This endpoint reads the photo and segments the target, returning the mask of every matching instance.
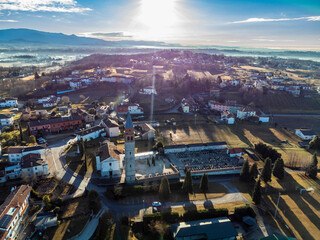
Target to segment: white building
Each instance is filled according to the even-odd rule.
[[[22,170],[21,174],[23,174],[28,177],[32,177],[32,176],[36,177],[47,176],[49,175],[49,171],[47,162],[42,159],[40,154],[29,154],[22,157],[21,166],[21,170]]]
[[[164,146],[164,153],[166,154],[183,152],[190,151],[195,151],[212,150],[223,149],[227,149],[227,143],[225,142],[210,142],[208,143],[191,144],[185,145],[184,144],[178,145],[170,145]]]
[[[240,110],[237,110],[237,118],[242,119],[246,119],[250,117],[252,117],[256,115],[256,111],[248,107],[246,107]]]
[[[258,116],[260,122],[264,123],[268,123],[269,121],[269,117],[267,116]]]
[[[29,202],[30,192],[33,187],[26,185],[22,185],[15,188],[9,195],[6,199],[4,203],[0,207],[0,234],[1,240],[7,240],[16,238],[19,232],[19,228],[20,224],[27,212],[29,206]]]
[[[145,140],[154,139],[155,137],[155,132],[156,132],[154,128],[149,124],[147,123],[145,123],[141,125],[142,131],[142,139]]]
[[[303,140],[312,140],[316,135],[316,134],[313,130],[307,129],[296,129],[295,132],[295,134]]]
[[[142,94],[144,94],[149,95],[154,94],[156,95],[157,93],[155,88],[151,86],[147,86],[149,87],[146,87],[142,89],[141,89],[139,93]]]
[[[72,80],[69,82],[69,86],[73,89],[78,89],[82,87],[82,82],[80,81],[74,80]]]
[[[16,179],[21,177],[21,165],[19,164],[15,165],[5,167],[5,175],[6,179]]]
[[[181,105],[182,111],[185,113],[189,113],[190,111],[190,107],[188,103],[183,101],[182,100]]]
[[[103,127],[99,125],[97,126],[91,127],[87,129],[82,130],[78,132],[77,133],[77,137],[78,141],[89,141],[100,137],[101,136],[105,136],[105,132]]]
[[[9,147],[8,150],[8,154],[9,162],[13,163],[17,163],[20,162],[22,157],[28,154],[32,153],[37,154],[41,154],[39,155],[43,156],[45,152],[45,148],[39,145],[35,145],[37,146],[26,147],[22,146]]]
[[[5,107],[13,107],[18,106],[18,102],[17,98],[6,98],[4,99],[0,99],[0,107],[4,108]]]
[[[4,114],[0,114],[0,128],[4,127],[5,126],[9,126],[13,124],[14,120],[12,116],[9,116]]]
[[[99,150],[96,155],[96,165],[97,171],[100,171],[102,177],[116,178],[120,178],[121,176],[121,169],[123,168],[122,164],[120,160],[120,156],[123,152],[117,149],[117,148],[113,143],[106,141],[105,141],[101,147],[100,146]]]
[[[221,113],[220,120],[225,123],[230,124],[234,124],[235,120],[234,114],[229,111],[225,111]]]
[[[119,129],[119,124],[113,120],[111,119],[108,119],[101,121],[101,125],[104,127],[108,137],[118,137],[119,135],[120,130]]]

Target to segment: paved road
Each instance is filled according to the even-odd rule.
[[[59,142],[51,144],[48,151],[48,163],[50,171],[59,179],[62,179],[78,188],[77,193],[82,194],[85,189],[90,190],[96,190],[101,198],[102,208],[105,211],[111,211],[116,220],[124,216],[134,217],[142,212],[146,212],[149,206],[143,203],[125,204],[112,201],[106,198],[105,194],[106,188],[104,187],[99,187],[91,183],[90,182],[91,177],[83,177],[74,173],[69,169],[65,167],[64,158],[60,156],[66,146],[65,146],[70,140],[75,141],[71,137]],[[190,205],[212,205],[237,201],[243,201],[250,204],[250,202],[228,181],[234,178],[234,176],[224,177],[210,178],[210,181],[215,181],[220,183],[228,189],[229,193],[220,198],[218,198],[202,201],[195,201],[175,203],[167,203],[166,207],[182,207]],[[98,224],[98,218],[95,218],[90,221],[90,228],[84,230],[84,234],[80,239],[89,239],[88,235],[93,234]],[[258,216],[257,219],[258,224],[264,236],[268,236],[263,220],[256,208],[255,210]]]

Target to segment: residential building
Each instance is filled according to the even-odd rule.
[[[86,123],[91,123],[95,122],[95,114],[91,114],[89,113],[85,110],[80,108],[75,108],[77,109],[72,109],[72,111],[73,113],[78,115],[82,117],[83,121]]]
[[[252,117],[256,115],[256,111],[252,109],[249,107],[245,107],[240,110],[237,110],[237,118],[242,119],[246,119],[250,117]]]
[[[129,113],[133,115],[139,114],[143,114],[144,112],[143,113],[143,108],[140,107],[139,104],[131,103],[121,103],[121,104],[117,106],[117,110],[118,114],[125,114]]]
[[[106,117],[109,112],[109,107],[108,105],[104,105],[102,106],[98,106],[96,109],[96,116],[100,118],[102,118]]]
[[[6,180],[9,179],[16,179],[21,177],[21,165],[19,164],[15,164],[17,165],[13,165],[5,167],[5,174]]]
[[[80,81],[76,80],[73,80],[69,81],[69,86],[73,89],[78,89],[82,87],[83,85],[84,84]]]
[[[298,86],[289,86],[285,88],[285,91],[291,94],[295,97],[299,97],[300,95],[300,87]]]
[[[108,119],[101,121],[101,125],[104,127],[108,137],[118,137],[119,135],[120,130],[119,129],[119,124],[115,121],[111,119],[108,118]]]
[[[9,195],[6,199],[4,203],[0,207],[0,240],[15,239],[17,236],[20,224],[27,212],[29,205],[29,200],[30,194],[32,187],[27,185],[22,185],[15,188]]]
[[[17,163],[20,162],[22,157],[26,155],[31,153],[43,155],[45,152],[45,148],[39,145],[34,146],[28,147],[23,146],[19,146],[9,147],[8,150],[8,154],[9,162],[13,163]]]
[[[1,96],[0,99],[0,106],[1,108],[10,107],[14,107],[18,106],[18,102],[17,98],[9,98],[1,99]]]
[[[199,111],[200,108],[198,104],[194,101],[192,97],[187,97],[189,98],[183,98],[181,101],[181,106],[184,113],[195,112]]]
[[[47,176],[49,175],[49,171],[47,162],[42,159],[41,154],[30,153],[22,157],[21,166],[21,170],[22,170],[21,174],[25,174],[25,176],[30,177],[34,176],[35,177]]]
[[[151,86],[147,86],[149,87],[146,87],[142,89],[141,89],[139,93],[142,94],[144,94],[149,95],[154,94],[156,95],[157,93],[155,88]]]
[[[57,118],[53,118],[46,120],[30,121],[29,124],[31,134],[35,135],[39,133],[49,133],[58,132],[66,130],[75,130],[81,127],[82,123],[82,117],[77,115],[70,115],[72,116]]]
[[[225,104],[220,103],[216,101],[211,100],[208,102],[208,106],[209,106],[211,110],[219,111],[220,112],[229,111],[229,106]]]
[[[42,104],[44,108],[52,107],[57,106],[57,105],[61,100],[61,98],[59,97],[53,96],[55,95],[49,95],[51,96],[44,97],[40,99],[37,100],[38,105],[39,104]]]
[[[107,141],[105,141],[99,149],[96,155],[96,165],[97,171],[100,171],[102,177],[116,178],[120,178],[121,177],[121,173],[122,165],[120,159],[120,154],[124,153],[123,152],[123,151],[118,150],[116,146],[111,142]]]
[[[29,121],[31,117],[31,109],[29,107],[25,107],[27,108],[23,109],[21,116],[21,120],[24,121]]]
[[[77,137],[78,141],[90,141],[94,139],[99,138],[101,136],[106,136],[104,128],[102,126],[98,125],[99,126],[96,126],[81,130],[82,131],[77,132]]]
[[[145,123],[141,125],[142,131],[142,139],[145,140],[154,139],[155,137],[155,130],[150,124],[146,123]]]
[[[235,120],[234,114],[229,111],[225,111],[221,113],[220,120],[224,123],[230,124],[234,124]]]
[[[0,114],[0,128],[7,126],[9,126],[13,124],[14,122],[14,118],[10,115]]]
[[[316,135],[315,131],[314,131],[310,129],[296,129],[295,132],[295,134],[303,140],[312,140]]]
[[[198,239],[215,240],[219,239],[220,240],[228,240],[235,239],[238,235],[236,230],[230,220],[226,217],[219,218],[215,218],[195,221],[185,222],[176,223],[171,225],[172,232],[174,240]]]

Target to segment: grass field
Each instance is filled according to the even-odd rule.
[[[292,232],[298,239],[319,239],[320,229],[320,180],[314,180],[307,177],[302,173],[293,173],[289,174],[286,174],[285,178],[281,181],[273,177],[271,182],[266,185],[266,184],[262,182],[263,192],[263,200],[260,205],[271,214],[266,217],[271,224],[290,236]],[[236,186],[243,195],[251,202],[251,192],[254,187],[239,181],[233,181],[232,184]],[[278,199],[278,192],[281,192],[279,204],[277,221],[271,215],[274,215],[276,206]],[[300,189],[303,188],[307,189],[312,187],[314,189],[314,193],[306,193],[300,194]],[[288,228],[281,222],[283,221],[288,227]]]
[[[298,98],[292,96],[287,93],[281,92],[283,93],[268,93],[267,95],[263,95],[263,108],[262,108],[265,113],[271,113],[292,114],[320,114],[320,100],[319,96],[314,96],[311,98],[298,97]]]
[[[74,236],[80,233],[86,224],[89,219],[89,216],[80,216],[82,217],[75,218],[68,220],[63,221],[58,227],[55,227],[49,228],[44,232],[44,236],[48,236],[48,239],[56,240],[69,239]]]
[[[273,180],[270,185],[273,188],[277,189],[282,192],[279,203],[279,214],[296,236],[299,239],[319,239],[320,229],[320,180],[313,180],[307,177],[302,173],[294,173],[289,175],[282,181]],[[265,201],[272,210],[274,210],[278,199],[278,195],[275,191],[266,196]],[[314,190],[314,193],[306,193],[300,194],[300,188],[310,188],[311,186]]]
[[[69,97],[71,102],[80,102],[84,100],[87,102],[91,103],[92,101],[99,100],[100,102],[104,102],[108,103],[111,102],[120,101],[121,98],[124,94],[124,92],[128,92],[128,88],[126,85],[117,83],[99,83],[98,85],[79,90],[74,92],[63,94],[63,96],[65,95]]]

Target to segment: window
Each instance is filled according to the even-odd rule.
[[[111,164],[113,163],[109,163],[109,166],[113,165]]]

